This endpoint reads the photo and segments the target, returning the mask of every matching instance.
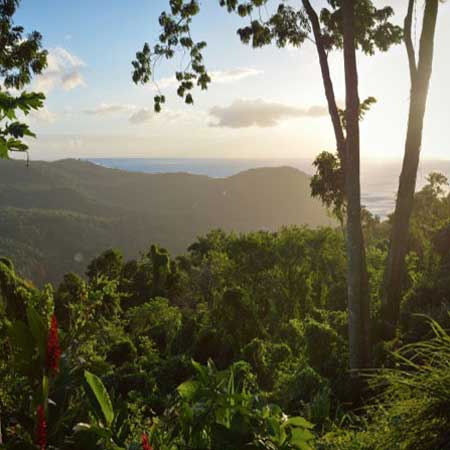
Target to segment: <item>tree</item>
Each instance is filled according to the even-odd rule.
[[[347,203],[347,243],[348,273],[347,277],[349,324],[349,350],[350,368],[364,367],[368,365],[369,357],[369,302],[368,279],[361,219],[360,164],[360,138],[359,121],[360,107],[358,83],[358,75],[356,58],[355,31],[356,27],[354,2],[350,0],[343,0],[342,14],[343,18],[344,60],[346,92],[346,152],[344,160],[345,174],[345,191]]]
[[[47,52],[41,49],[41,35],[35,31],[25,35],[23,27],[14,24],[13,17],[19,5],[20,0],[0,0],[0,74],[2,81],[0,87],[0,158],[9,158],[9,152],[17,151],[24,152],[29,148],[22,140],[26,137],[35,137],[29,126],[18,119],[17,115],[19,111],[26,115],[32,110],[37,110],[43,107],[44,94],[32,92],[22,92],[15,96],[11,90],[19,90],[31,82],[32,76],[42,73],[47,63]]]
[[[317,51],[328,108],[335,136],[337,153],[344,178],[344,197],[348,203],[347,220],[348,259],[349,263],[348,280],[349,306],[352,312],[350,336],[358,339],[351,345],[358,356],[350,357],[350,367],[355,368],[367,365],[368,339],[362,336],[368,329],[368,313],[368,286],[360,213],[359,162],[359,132],[357,123],[366,103],[359,102],[355,53],[357,49],[371,56],[377,49],[385,51],[393,44],[401,41],[401,29],[390,23],[389,18],[394,14],[391,7],[377,9],[370,0],[359,0],[354,2],[352,14],[345,28],[343,20],[343,2],[339,0],[328,0],[326,7],[318,14],[309,0],[302,0],[302,8],[296,8],[281,1],[272,15],[266,13],[269,0],[219,0],[220,5],[244,18],[250,16],[250,23],[237,31],[243,44],[250,44],[255,48],[275,43],[279,48],[288,45],[299,47],[308,39],[313,41]],[[179,85],[176,93],[188,104],[193,104],[192,90],[196,85],[205,90],[211,81],[203,61],[202,51],[206,46],[206,42],[195,42],[191,36],[191,20],[201,11],[198,0],[170,0],[170,12],[163,12],[158,19],[162,29],[158,43],[152,48],[146,43],[133,62],[133,82],[145,84],[152,80],[155,65],[161,58],[172,59],[180,49],[190,57],[189,64],[175,75]],[[341,112],[337,105],[328,59],[328,52],[342,49],[346,51],[345,63],[346,67],[347,107],[351,111]],[[166,101],[165,96],[159,93],[154,98],[156,113]]]
[[[417,173],[419,163],[422,140],[424,119],[432,68],[435,34],[439,0],[426,0],[423,21],[419,52],[419,59],[416,64],[416,56],[412,36],[412,28],[415,0],[409,0],[408,10],[405,20],[404,40],[408,56],[411,83],[410,100],[407,132],[403,163],[399,185],[391,235],[387,269],[385,279],[385,290],[383,298],[384,321],[386,326],[386,337],[392,337],[399,317],[401,296],[405,266],[405,257],[407,252],[410,220],[413,208]]]
[[[311,189],[311,196],[320,198],[322,202],[334,216],[338,219],[342,226],[344,225],[345,206],[344,189],[344,180],[340,158],[334,154],[323,150],[316,158],[313,163],[314,167],[316,168],[316,172],[311,179],[310,185]]]
[[[96,278],[103,277],[109,280],[115,280],[120,276],[124,263],[124,258],[122,253],[116,249],[108,249],[99,256],[91,261],[87,268],[86,274],[90,282],[95,282]]]

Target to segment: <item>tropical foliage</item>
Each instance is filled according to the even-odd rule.
[[[3,0],[0,5],[0,27],[1,31],[0,38],[0,74],[1,78],[0,87],[0,158],[8,158],[9,152],[14,151],[24,152],[29,148],[22,138],[35,136],[27,124],[19,121],[18,112],[28,115],[30,111],[42,108],[45,97],[42,93],[28,92],[24,91],[17,95],[12,94],[11,89],[19,90],[30,83],[33,75],[41,74],[47,63],[47,52],[41,49],[42,36],[36,30],[25,36],[23,27],[15,25],[13,18],[18,6],[18,0]]]
[[[85,277],[69,271],[60,283],[39,288],[17,273],[13,260],[0,257],[0,447],[10,450],[183,450],[314,450],[445,450],[450,448],[450,335],[446,330],[450,325],[450,238],[448,181],[442,174],[430,173],[426,187],[408,202],[406,228],[400,266],[407,265],[406,286],[387,319],[381,290],[393,220],[382,222],[360,207],[359,176],[359,122],[375,99],[358,102],[356,47],[368,55],[401,41],[402,29],[390,23],[391,7],[376,9],[370,0],[327,2],[319,17],[307,0],[299,11],[282,2],[272,16],[252,20],[252,13],[265,7],[267,0],[220,0],[219,5],[251,22],[237,31],[242,41],[258,47],[274,42],[280,47],[301,45],[312,31],[315,37],[329,109],[335,127],[337,155],[323,152],[315,162],[318,172],[312,181],[313,195],[320,197],[346,227],[347,251],[341,229],[292,227],[273,232],[227,233],[219,229],[197,238],[183,255],[172,258],[168,250],[152,243],[137,259],[126,259],[118,249],[108,249],[88,263]],[[10,151],[27,151],[23,138],[34,136],[27,125],[18,121],[17,111],[26,114],[43,106],[44,95],[24,92],[14,97],[8,89],[20,90],[46,66],[46,52],[41,50],[41,37],[36,31],[25,37],[23,28],[12,23],[19,0],[5,0],[0,3],[2,89],[0,93],[0,158],[7,158]],[[170,12],[160,15],[161,36],[152,51],[147,43],[133,63],[135,83],[146,83],[151,79],[153,57],[171,59],[179,47],[190,55],[188,69],[177,73],[178,95],[190,104],[195,83],[204,90],[211,80],[203,63],[204,42],[195,43],[190,36],[191,19],[200,11],[199,1],[170,0]],[[337,109],[327,65],[327,52],[344,48],[347,111]],[[431,20],[430,37],[422,40],[432,46],[438,1],[427,1],[423,21]],[[410,0],[406,28],[409,41],[414,3]],[[432,51],[428,51],[425,79],[430,77]],[[348,371],[363,366],[373,360],[375,370]],[[162,94],[155,96],[156,112],[166,100]],[[409,43],[410,64],[415,48]],[[422,97],[422,119],[427,95]]]
[[[388,246],[389,224],[377,221],[367,213],[364,222],[374,305],[371,312],[375,364],[386,369],[369,373],[363,396],[355,395],[355,380],[347,371],[347,326],[344,241],[341,230],[326,229],[288,228],[276,233],[260,232],[238,235],[215,230],[191,244],[186,254],[172,259],[167,250],[154,245],[137,260],[126,260],[118,250],[108,250],[89,263],[86,279],[69,272],[56,289],[49,285],[39,290],[16,273],[13,263],[5,257],[0,262],[1,313],[0,406],[3,441],[6,448],[93,449],[146,448],[147,443],[155,449],[223,449],[394,448],[419,449],[446,448],[448,423],[448,336],[443,328],[450,326],[449,254],[442,243],[437,253],[435,246],[448,225],[449,198],[445,192],[446,178],[432,173],[428,184],[416,197],[408,266],[408,287],[403,298],[400,328],[394,340],[386,342],[381,339],[379,288]],[[422,315],[435,318],[431,328]]]

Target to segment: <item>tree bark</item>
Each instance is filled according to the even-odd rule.
[[[411,36],[411,28],[414,5],[415,0],[409,0],[408,12],[405,19],[405,45],[407,50],[411,80],[411,89],[407,131],[403,162],[391,234],[389,255],[385,278],[385,286],[383,298],[383,319],[385,327],[384,338],[390,338],[394,336],[400,313],[401,294],[405,272],[405,257],[407,252],[409,236],[409,225],[413,207],[420,153],[422,142],[423,126],[432,68],[434,48],[434,42],[439,0],[426,0],[420,44],[418,67],[416,63],[416,58]]]
[[[351,369],[360,369],[368,366],[369,362],[369,299],[367,269],[366,268],[364,243],[361,220],[360,160],[360,141],[359,118],[360,105],[358,85],[358,77],[354,28],[354,0],[344,0],[342,8],[344,37],[344,55],[346,98],[346,126],[345,177],[345,191],[347,203],[347,257],[348,271],[347,278],[349,322],[349,363]]]
[[[338,154],[340,159],[345,179],[345,194],[347,202],[347,217],[346,232],[348,271],[347,276],[349,323],[349,368],[354,369],[360,369],[368,366],[370,356],[369,349],[369,325],[370,321],[368,279],[365,258],[364,242],[361,223],[359,140],[359,107],[358,82],[353,24],[353,2],[350,2],[350,14],[347,18],[347,29],[346,50],[344,54],[346,70],[347,105],[347,124],[352,124],[347,129],[346,138],[339,114],[329,67],[327,54],[323,41],[319,18],[309,0],[301,0],[311,23],[320,64],[323,83],[329,111],[333,126]]]

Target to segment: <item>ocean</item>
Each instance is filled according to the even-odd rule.
[[[87,160],[102,166],[135,172],[154,173],[175,173],[180,172],[205,175],[212,177],[227,177],[252,168],[287,166],[296,168],[310,175],[314,172],[311,161],[306,159],[220,159],[154,158],[87,158]],[[362,204],[374,214],[383,219],[393,211],[401,165],[401,161],[379,161],[367,160],[361,163]],[[426,160],[421,163],[417,180],[417,190],[421,189],[426,183],[427,175],[433,171],[441,172],[450,178],[450,160]]]

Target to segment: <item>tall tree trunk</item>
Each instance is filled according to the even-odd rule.
[[[405,43],[408,55],[411,80],[411,90],[407,132],[403,163],[399,184],[390,243],[390,248],[385,278],[385,289],[383,297],[383,316],[385,327],[385,338],[393,338],[399,317],[402,287],[405,270],[405,258],[407,251],[409,236],[409,225],[413,206],[416,181],[422,142],[423,126],[432,68],[434,42],[439,0],[426,0],[420,44],[418,67],[416,63],[415,52],[411,36],[411,26],[415,0],[409,0],[408,12],[405,19]]]
[[[346,90],[346,128],[347,132],[345,158],[345,191],[347,203],[347,249],[348,271],[347,277],[349,321],[349,362],[351,370],[367,367],[369,362],[369,301],[368,282],[361,219],[360,169],[360,141],[359,118],[360,104],[358,88],[358,80],[354,28],[355,24],[354,11],[354,0],[344,0],[342,10],[343,15],[345,80]]]
[[[301,0],[311,23],[320,64],[323,83],[329,111],[335,135],[337,149],[346,182],[345,187],[347,203],[347,248],[348,270],[347,280],[348,290],[350,369],[357,369],[367,367],[369,360],[369,302],[368,281],[361,221],[359,162],[359,106],[358,83],[353,25],[353,3],[350,1],[351,17],[347,25],[352,37],[347,36],[347,51],[345,57],[347,97],[347,111],[351,115],[347,119],[347,124],[351,124],[351,130],[347,129],[347,139],[351,136],[350,141],[346,140],[339,114],[329,67],[327,54],[323,41],[319,18],[309,0]]]

